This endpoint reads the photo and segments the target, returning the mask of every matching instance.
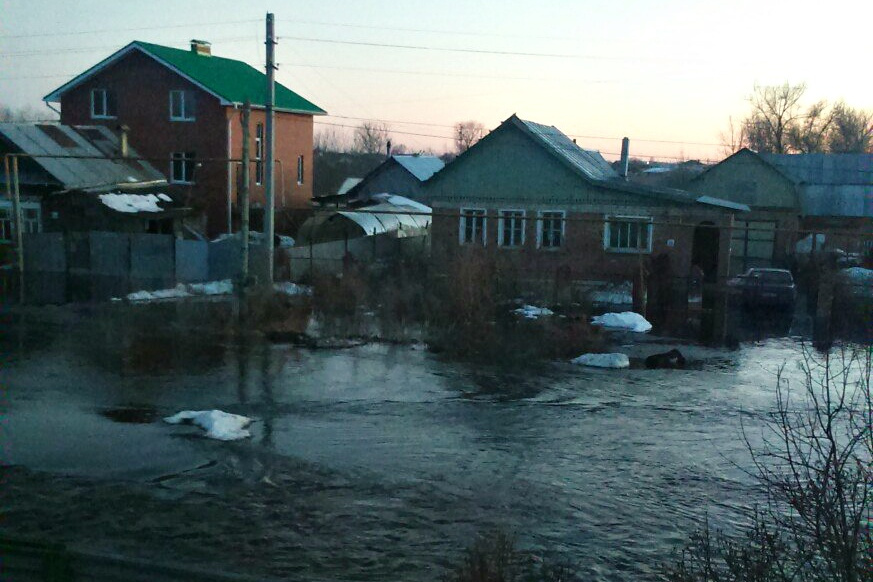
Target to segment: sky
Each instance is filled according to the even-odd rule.
[[[873,111],[872,40],[873,2],[834,0],[827,2],[759,0],[703,1],[477,0],[422,2],[418,0],[226,1],[0,0],[0,103],[17,108],[31,106],[47,112],[41,97],[134,39],[187,49],[192,38],[210,40],[214,54],[264,67],[264,17],[269,10],[276,18],[278,81],[327,110],[330,116],[316,118],[316,129],[349,132],[364,119],[387,120],[394,141],[415,150],[451,151],[452,125],[459,121],[475,120],[490,130],[514,113],[523,118],[558,127],[584,147],[599,150],[610,160],[618,155],[622,136],[630,137],[632,157],[663,160],[723,158],[720,134],[726,131],[729,117],[744,116],[754,84],[807,83],[806,102],[845,100],[850,106]]]

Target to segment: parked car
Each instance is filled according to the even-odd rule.
[[[727,284],[729,288],[736,296],[740,297],[746,306],[769,306],[793,309],[797,295],[796,288],[791,272],[783,269],[761,268],[750,268],[747,272],[729,280]]]

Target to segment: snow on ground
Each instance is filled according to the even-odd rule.
[[[628,368],[630,364],[627,355],[620,353],[587,353],[574,358],[570,363],[586,366],[604,368],[613,368],[617,369],[624,368]]]
[[[304,295],[312,295],[312,287],[309,286],[296,284],[292,282],[274,282],[274,288],[277,293],[281,293],[289,296]]]
[[[632,290],[632,283],[628,281],[620,284],[608,286],[597,290],[591,291],[588,296],[593,303],[613,305],[630,305],[633,303]]]
[[[199,411],[193,411],[187,410],[163,419],[168,424],[193,424],[205,430],[207,438],[225,441],[238,440],[252,436],[246,428],[253,421],[249,417],[228,413],[219,410]]]
[[[592,325],[599,325],[611,329],[619,329],[642,333],[650,331],[653,326],[642,316],[634,312],[629,311],[620,313],[607,313],[593,318]]]
[[[550,316],[555,313],[547,308],[539,307],[525,304],[523,307],[514,310],[513,312],[527,319],[536,319],[542,316]]]
[[[162,212],[164,209],[158,206],[158,202],[171,202],[171,199],[165,194],[134,194],[108,193],[99,195],[101,202],[106,206],[118,212],[127,213],[152,212]]]
[[[233,282],[229,279],[201,283],[179,284],[175,287],[168,289],[148,291],[144,290],[134,292],[127,295],[125,299],[132,302],[143,302],[186,298],[197,296],[210,296],[229,295],[233,293],[234,287]],[[312,287],[288,282],[275,282],[274,287],[275,291],[289,296],[304,295],[312,295]]]

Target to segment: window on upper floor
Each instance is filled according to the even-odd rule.
[[[538,248],[550,249],[559,248],[564,244],[564,237],[566,220],[564,211],[541,211],[538,213],[537,234],[537,244]]]
[[[612,216],[607,218],[604,230],[604,249],[614,252],[627,252],[632,253],[651,252],[652,246],[652,217],[634,217]]]
[[[170,93],[170,117],[171,121],[191,121],[195,120],[196,109],[195,96],[194,91],[180,90],[172,90]]]
[[[525,214],[524,210],[499,210],[498,231],[498,244],[503,247],[519,247],[524,245],[525,239]]]
[[[171,182],[179,184],[194,184],[194,175],[196,167],[195,160],[195,156],[194,152],[172,152],[171,171]]]
[[[263,161],[264,153],[264,125],[260,123],[256,125],[255,146],[255,183],[258,185],[262,185],[264,178],[264,165]]]
[[[484,245],[486,241],[486,210],[475,208],[462,208],[460,211],[459,236],[459,244],[480,244]]]
[[[297,162],[297,181],[298,185],[302,185],[304,182],[304,156],[299,154]]]
[[[117,105],[114,91],[106,89],[91,89],[91,117],[97,119],[110,119],[117,117]]]

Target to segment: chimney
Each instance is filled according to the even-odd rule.
[[[624,137],[622,141],[621,157],[620,164],[620,175],[626,180],[628,175],[629,155],[629,138]]]
[[[126,125],[120,125],[116,127],[120,132],[120,155],[123,159],[129,157],[129,145],[128,141],[129,127]]]
[[[211,56],[211,43],[207,41],[202,40],[192,39],[190,42],[191,52],[203,56]]]
[[[392,148],[391,140],[389,139],[386,144],[387,157],[390,157],[391,155],[391,146]]]

